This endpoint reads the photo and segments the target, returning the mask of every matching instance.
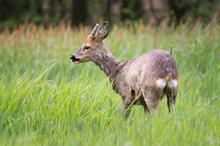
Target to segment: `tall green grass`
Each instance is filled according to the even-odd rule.
[[[179,68],[180,76],[180,83],[177,101],[176,110],[169,114],[166,105],[166,99],[163,99],[160,105],[161,112],[156,112],[149,116],[145,115],[141,106],[134,106],[130,116],[126,122],[122,119],[121,108],[121,99],[112,89],[107,78],[102,71],[92,63],[76,65],[71,63],[69,59],[70,55],[85,41],[87,36],[90,32],[90,28],[84,27],[72,30],[68,27],[61,25],[58,27],[51,27],[46,30],[42,27],[37,28],[32,25],[24,25],[10,33],[6,30],[0,34],[0,132],[0,145],[104,145],[131,145],[135,146],[148,145],[220,145],[220,111],[220,101],[219,97],[220,91],[219,85],[220,81],[220,26],[216,24],[211,24],[205,27],[198,23],[195,25],[183,24],[175,28],[164,25],[157,29],[149,26],[137,23],[132,27],[122,27],[112,26],[111,31],[105,42],[111,52],[119,59],[123,61],[137,57],[147,51],[157,48],[168,50],[173,45],[173,55],[176,59]]]

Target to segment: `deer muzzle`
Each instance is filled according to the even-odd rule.
[[[75,57],[74,55],[71,55],[70,58],[71,61],[77,64],[79,63],[80,59]]]

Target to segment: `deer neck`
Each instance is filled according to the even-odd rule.
[[[97,66],[99,66],[99,67],[109,78],[110,82],[112,82],[115,78],[117,76],[118,70],[118,66],[121,62],[115,59],[113,55],[112,56],[111,52],[107,51],[107,52],[102,53],[102,57],[101,58],[103,59],[97,60],[94,61]]]

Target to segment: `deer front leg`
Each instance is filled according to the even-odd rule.
[[[126,120],[130,114],[131,110],[132,103],[133,101],[132,102],[131,98],[126,97],[122,97],[123,103],[123,116]]]

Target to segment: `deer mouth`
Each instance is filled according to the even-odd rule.
[[[70,60],[74,63],[78,64],[80,60],[79,58],[76,58],[73,54],[70,58]]]

